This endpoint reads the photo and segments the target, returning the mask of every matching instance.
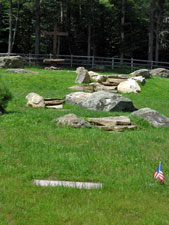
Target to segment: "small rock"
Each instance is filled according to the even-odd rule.
[[[28,99],[27,106],[30,106],[34,108],[43,108],[45,107],[44,98],[41,96],[35,93],[29,93],[26,97],[27,101]]]
[[[114,74],[110,75],[106,75],[107,78],[111,78],[122,79],[127,79],[130,77],[126,74]]]
[[[112,93],[117,93],[117,86],[106,86],[99,84],[95,86],[95,91],[106,91]]]
[[[19,69],[21,68],[17,69],[10,69],[6,70],[7,73],[11,73],[24,74],[26,73],[31,74],[39,74],[39,72],[31,71],[23,69]]]
[[[85,69],[81,69],[84,67],[82,67],[78,70],[77,68],[78,72],[77,77],[75,83],[90,83],[90,77],[87,70]]]
[[[90,93],[94,92],[94,87],[90,85],[91,86],[87,85],[74,85],[76,86],[69,87],[69,89],[79,91],[86,92],[90,92]]]
[[[90,123],[86,122],[84,119],[80,118],[79,118],[74,114],[68,114],[66,115],[58,118],[58,121],[56,125],[59,126],[59,125],[64,126],[68,126],[76,128],[80,128],[85,127],[91,128],[92,126],[91,127]]]

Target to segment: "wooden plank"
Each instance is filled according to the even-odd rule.
[[[64,59],[44,59],[43,62],[46,63],[51,63],[64,62],[66,60]]]
[[[103,184],[101,183],[86,182],[82,182],[66,181],[57,181],[41,180],[33,180],[33,183],[40,186],[60,186],[69,187],[81,189],[93,189],[102,188]]]

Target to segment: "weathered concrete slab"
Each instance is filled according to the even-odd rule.
[[[81,189],[93,189],[102,188],[103,186],[103,184],[101,183],[84,182],[80,182],[66,181],[57,181],[41,180],[33,180],[33,183],[40,186],[60,186],[69,187]]]

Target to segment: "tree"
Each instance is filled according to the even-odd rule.
[[[149,61],[153,61],[153,52],[154,36],[154,24],[155,8],[155,0],[151,0],[150,10],[149,19],[149,35],[148,50],[148,59]]]
[[[9,0],[9,30],[8,45],[8,54],[9,56],[12,50],[12,0]]]
[[[40,0],[36,0],[35,3],[35,9],[36,9],[35,11],[36,15],[35,30],[35,54],[39,55],[40,51]]]
[[[160,30],[162,30],[163,16],[163,12],[164,8],[165,0],[157,0],[156,16],[156,37],[155,52],[155,61],[158,61],[159,60],[159,56],[160,40]]]

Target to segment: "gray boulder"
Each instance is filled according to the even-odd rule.
[[[163,115],[162,115],[158,112],[149,108],[144,108],[140,109],[132,113],[132,115],[135,115],[142,118],[146,120],[152,125],[155,127],[168,126],[169,128],[169,118]]]
[[[0,57],[0,67],[3,68],[23,68],[25,63],[22,57],[20,56],[7,56],[3,57]]]
[[[59,126],[70,126],[75,128],[79,128],[86,127],[90,128],[93,127],[89,124],[91,123],[86,122],[84,119],[80,118],[79,118],[74,114],[68,114],[66,115],[58,118],[58,121],[56,125]]]
[[[30,106],[34,108],[44,108],[45,106],[44,98],[41,96],[35,93],[29,93],[26,97],[27,101],[28,99],[27,106]]]
[[[109,93],[105,91],[100,91],[92,93],[89,97],[88,97],[81,102],[80,104],[81,106],[90,110],[94,110],[111,111],[126,111],[131,112],[136,110],[131,100],[120,95],[112,93]]]
[[[137,70],[131,73],[130,76],[132,77],[141,76],[146,78],[150,78],[151,76],[151,75],[148,69],[139,69],[141,70]]]
[[[76,92],[66,95],[66,102],[70,104],[79,105],[90,110],[94,110],[111,111],[125,111],[132,112],[136,110],[137,110],[134,106],[131,100],[122,96],[117,94],[111,93],[104,91],[99,91],[92,93]]]
[[[169,78],[169,70],[164,68],[155,68],[157,69],[152,69],[150,72],[151,76],[160,77],[165,78]]]

